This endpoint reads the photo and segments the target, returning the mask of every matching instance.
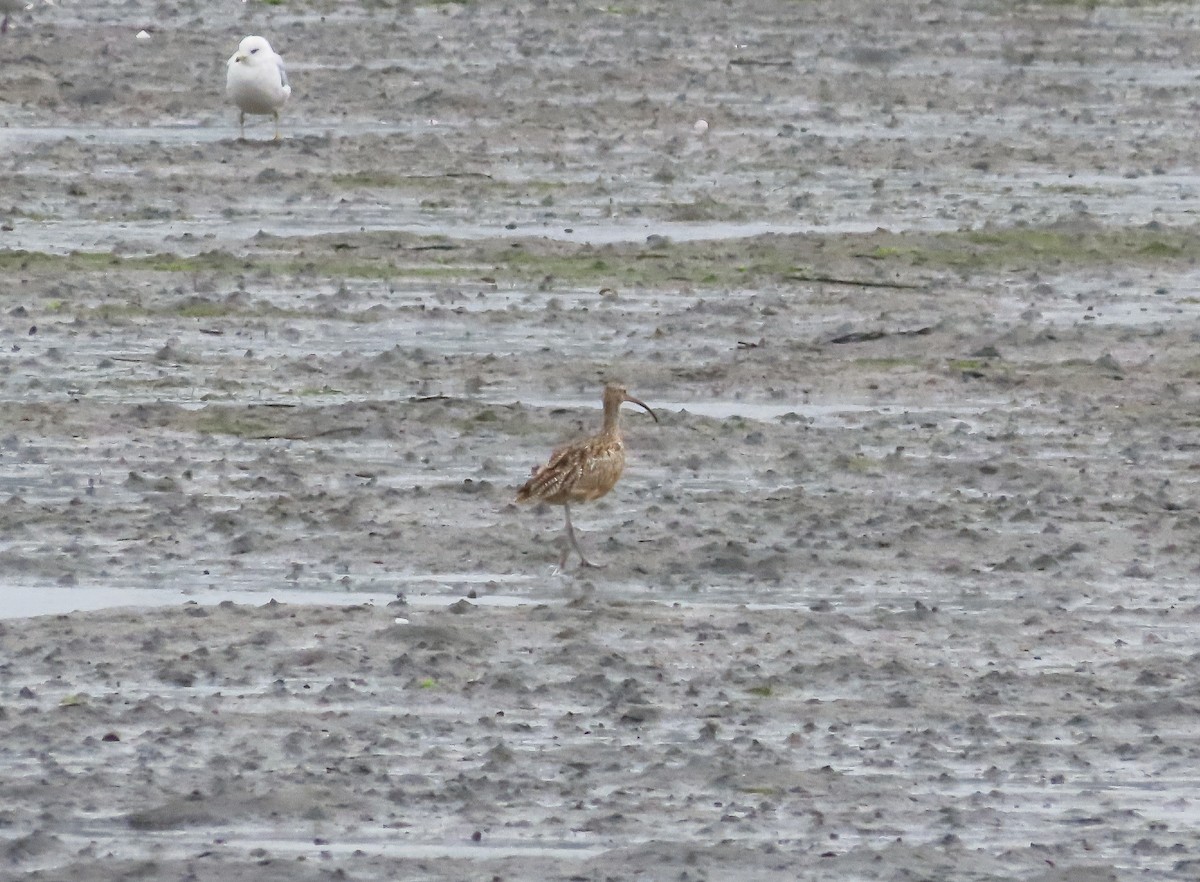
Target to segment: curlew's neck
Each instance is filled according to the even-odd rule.
[[[606,398],[604,402],[604,407],[603,426],[600,434],[604,436],[611,437],[619,434],[620,407],[623,402],[615,398]]]

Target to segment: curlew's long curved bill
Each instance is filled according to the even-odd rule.
[[[626,393],[623,400],[626,402],[638,405],[648,412],[657,424],[658,420],[657,416],[651,408],[642,401]]]

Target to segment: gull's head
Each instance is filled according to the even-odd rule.
[[[257,57],[265,58],[274,55],[273,51],[269,43],[264,37],[252,35],[244,38],[241,42],[233,60],[238,63],[253,63]]]

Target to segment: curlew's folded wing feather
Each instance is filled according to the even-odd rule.
[[[571,455],[579,449],[567,445],[553,452],[547,464],[535,467],[530,478],[517,492],[517,502],[535,499],[551,502],[566,486],[577,478],[580,464],[579,457]]]
[[[585,443],[566,447],[556,451],[546,465],[536,469],[533,475],[517,492],[517,502],[535,499],[554,504],[588,501],[599,498],[611,490],[623,471],[625,458],[623,445],[619,439],[592,439]]]

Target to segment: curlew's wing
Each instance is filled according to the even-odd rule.
[[[518,491],[516,499],[518,502],[536,499],[548,501],[558,493],[578,472],[578,462],[572,461],[572,447],[568,446],[553,451],[547,464],[534,467],[531,477]]]
[[[605,495],[619,479],[624,466],[624,448],[618,439],[592,439],[585,443],[567,446],[556,451],[546,465],[536,469],[531,477],[519,490],[516,498],[518,502],[535,499],[554,504],[578,501],[589,501]]]

